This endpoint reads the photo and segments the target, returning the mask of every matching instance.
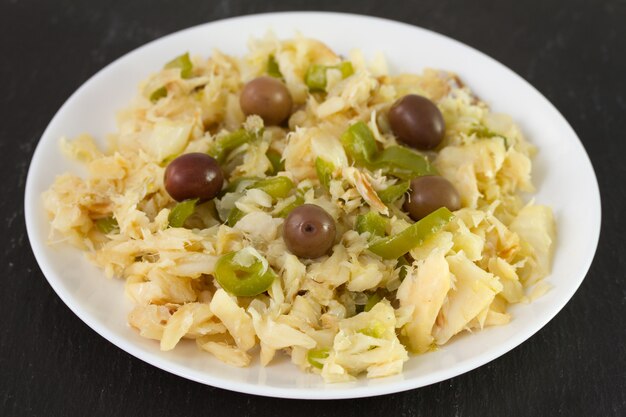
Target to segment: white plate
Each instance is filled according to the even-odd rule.
[[[371,17],[329,13],[279,13],[239,17],[193,27],[152,42],[122,57],[99,72],[76,91],[57,113],[44,133],[33,157],[26,186],[25,211],[28,233],[35,256],[50,284],[63,301],[89,326],[109,341],[134,356],[159,368],[192,380],[230,390],[275,397],[321,399],[365,397],[401,391],[424,386],[464,373],[497,358],[529,338],[555,316],[576,291],[588,270],[597,246],[601,216],[599,190],[592,166],[576,134],[559,112],[534,88],[513,72],[489,57],[463,44],[421,28]],[[459,337],[436,352],[412,357],[406,364],[402,375],[381,379],[368,380],[364,378],[349,384],[324,385],[320,377],[301,372],[285,358],[264,369],[257,364],[245,369],[233,368],[196,349],[195,344],[183,344],[170,352],[161,352],[156,342],[142,338],[125,323],[131,304],[125,299],[122,280],[108,279],[77,250],[64,245],[47,246],[49,225],[42,207],[41,195],[51,184],[55,176],[67,171],[81,172],[77,165],[66,160],[59,152],[58,141],[61,136],[73,137],[83,132],[90,132],[102,139],[106,133],[114,131],[114,114],[136,94],[139,82],[173,56],[185,51],[208,57],[214,47],[231,54],[244,54],[249,36],[262,36],[269,28],[281,37],[291,37],[297,32],[320,39],[342,55],[358,46],[368,55],[381,50],[388,59],[391,71],[420,71],[424,66],[452,70],[496,111],[509,113],[539,150],[533,166],[538,202],[552,206],[557,219],[558,241],[552,275],[547,279],[554,288],[534,303],[511,307],[513,319],[510,324]]]

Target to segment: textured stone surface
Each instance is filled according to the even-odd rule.
[[[0,154],[4,196],[0,201],[2,247],[0,258],[3,273],[0,286],[0,406],[1,416],[151,416],[179,415],[356,416],[523,416],[626,416],[626,261],[624,240],[626,121],[626,1],[484,1],[466,2],[442,0],[416,2],[362,1],[190,1],[122,1],[94,2],[2,0],[0,8]],[[95,72],[121,55],[149,41],[185,27],[240,14],[311,8],[369,14],[408,22],[451,36],[487,53],[527,79],[554,103],[577,131],[595,166],[603,198],[603,224],[599,250],[589,273],[578,292],[557,317],[531,339],[504,356],[472,372],[435,385],[399,394],[359,400],[319,402],[290,401],[247,396],[197,384],[165,373],[126,354],[90,330],[56,296],[40,272],[30,249],[23,221],[23,186],[32,153],[49,120],[68,96]]]

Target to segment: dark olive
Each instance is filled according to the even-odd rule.
[[[422,150],[427,150],[436,148],[441,142],[443,138],[445,129],[445,125],[443,117],[437,106],[430,100],[422,96],[411,94],[398,99],[392,106],[389,111],[388,116],[389,123],[392,130],[399,140],[414,148]]]
[[[293,104],[291,94],[285,85],[279,80],[275,78],[267,76],[264,76],[253,79],[244,86],[240,96],[240,107],[245,115],[250,115],[254,114],[260,116],[264,121],[266,125],[279,125],[287,119],[291,113]]]
[[[283,237],[288,249],[295,255],[299,257],[312,259],[325,255],[332,247],[334,243],[336,232],[335,221],[325,210],[318,206],[313,204],[304,204],[292,210],[285,220],[283,231]]]
[[[213,198],[221,191],[223,183],[223,174],[218,162],[209,155],[202,153],[189,153],[180,156],[170,162],[165,171],[164,178],[165,187],[170,196],[177,201],[198,198],[202,200],[208,200]]]
[[[460,196],[454,185],[444,178],[440,176],[422,176],[411,180],[410,187],[404,208],[413,220],[417,221],[443,206],[452,211],[457,210],[461,208],[461,201]]]

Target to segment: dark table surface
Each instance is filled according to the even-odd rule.
[[[626,416],[626,299],[624,242],[626,121],[626,1],[459,1],[441,0],[412,2],[370,1],[213,1],[110,1],[106,2],[1,0],[0,7],[0,175],[3,181],[0,263],[3,273],[0,283],[0,416],[122,416],[313,415],[492,416]],[[161,371],[123,352],[92,331],[61,302],[44,278],[33,257],[25,230],[23,210],[23,191],[30,158],[47,123],[70,94],[98,70],[125,53],[145,43],[185,27],[241,14],[312,8],[375,15],[423,26],[467,43],[507,65],[540,90],[563,113],[579,135],[595,167],[603,199],[603,223],[598,252],[582,287],[557,317],[531,339],[504,356],[470,373],[417,390],[375,398],[340,401],[297,401],[255,397],[204,386]]]

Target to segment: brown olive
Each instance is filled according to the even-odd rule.
[[[452,211],[457,210],[461,208],[461,201],[460,196],[454,185],[444,178],[440,176],[422,176],[411,180],[410,189],[405,203],[404,208],[413,220],[417,221],[443,206]]]
[[[291,95],[286,86],[279,80],[275,78],[267,76],[263,76],[254,79],[247,83],[243,88],[240,98],[240,105],[242,110],[245,115],[250,115],[254,114],[260,116],[264,121],[266,125],[279,125],[287,119],[291,113],[293,103]]]
[[[285,220],[283,231],[283,237],[288,249],[295,255],[299,257],[312,259],[325,255],[332,247],[334,243],[336,232],[335,221],[325,210],[318,206],[313,204],[304,204],[292,210]]]
[[[422,150],[427,150],[436,148],[441,142],[444,136],[445,126],[444,120],[440,110],[431,100],[422,96],[411,94],[398,99],[392,106],[389,111],[388,116],[389,123],[393,132],[399,140],[414,148]]]
[[[188,199],[198,198],[202,200],[208,200],[213,198],[221,191],[223,183],[223,174],[218,162],[209,155],[202,153],[190,153],[179,156],[175,159],[167,166],[164,176],[164,182],[166,190],[173,199],[177,201],[182,201]]]

